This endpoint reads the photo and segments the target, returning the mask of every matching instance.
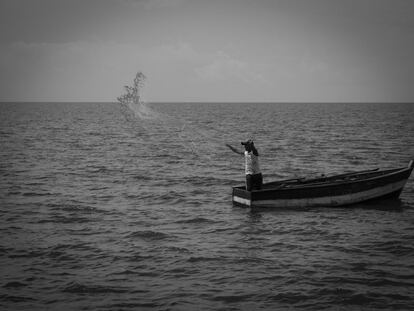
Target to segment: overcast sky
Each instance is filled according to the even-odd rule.
[[[343,102],[352,101],[389,102],[414,101],[414,0],[166,0],[0,0],[0,101],[114,101],[123,91],[122,87],[132,81],[137,71],[141,71],[148,77],[144,94],[146,101],[322,101]]]

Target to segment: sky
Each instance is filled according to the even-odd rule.
[[[0,0],[0,101],[115,101],[123,92],[123,86],[131,84],[136,73],[141,70],[147,77],[143,93],[145,100],[151,102],[209,101],[228,102],[414,102],[414,0],[160,0]]]

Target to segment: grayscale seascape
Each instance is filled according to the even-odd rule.
[[[0,266],[1,272],[0,309],[7,310],[297,310],[413,310],[414,303],[414,179],[410,178],[399,200],[350,207],[328,208],[251,210],[231,206],[231,186],[244,183],[243,159],[225,148],[223,142],[240,146],[240,141],[253,136],[260,154],[264,181],[303,176],[328,175],[362,169],[404,167],[414,155],[414,104],[366,104],[200,103],[154,103],[147,106],[155,118],[134,118],[124,112],[118,103],[0,103]]]
[[[252,311],[259,310],[342,311],[414,311],[414,173],[414,0],[0,0],[0,311],[194,311]]]

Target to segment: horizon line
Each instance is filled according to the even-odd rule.
[[[156,104],[247,104],[251,103],[260,104],[326,104],[390,104],[413,104],[414,100],[412,101],[352,101],[146,101],[143,103]],[[95,101],[91,100],[83,101],[79,100],[75,101],[43,101],[39,100],[31,101],[7,101],[0,100],[0,104],[7,103],[65,103],[69,104],[76,103],[100,103],[104,104],[115,103],[120,103],[117,101]]]

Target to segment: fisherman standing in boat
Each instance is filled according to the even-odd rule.
[[[241,143],[245,148],[244,153],[226,143],[227,148],[228,147],[234,152],[238,154],[243,155],[244,154],[245,158],[245,163],[246,185],[246,190],[248,191],[257,190],[261,190],[263,182],[263,178],[260,170],[258,157],[259,155],[257,149],[255,148],[253,140],[249,140]]]

